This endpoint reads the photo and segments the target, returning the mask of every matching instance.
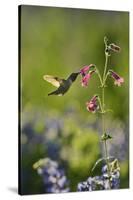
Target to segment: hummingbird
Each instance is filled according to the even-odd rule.
[[[63,79],[55,76],[49,75],[44,75],[43,78],[44,80],[50,83],[56,87],[58,88],[58,89],[48,94],[48,96],[53,95],[63,96],[69,89],[73,83],[76,79],[77,77],[80,73],[81,72],[76,72],[78,73],[74,73],[70,74],[70,75],[67,79]]]

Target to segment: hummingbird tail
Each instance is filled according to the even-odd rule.
[[[53,95],[53,91],[52,93],[49,93],[48,96]]]
[[[57,91],[54,91],[50,93],[49,92],[48,96],[53,95],[57,95]]]
[[[48,96],[53,95],[63,96],[63,94],[61,93],[57,93],[59,92],[55,91],[50,93],[49,92]]]

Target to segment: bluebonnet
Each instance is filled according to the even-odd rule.
[[[37,169],[38,174],[42,176],[44,184],[45,190],[48,193],[59,193],[68,192],[70,191],[69,187],[69,183],[63,169],[59,167],[58,163],[57,162],[52,160],[48,158],[44,158],[46,159],[41,159],[32,166],[34,167],[32,168]]]
[[[110,177],[109,177],[107,169],[107,165],[104,165],[101,170],[102,174],[101,176],[89,177],[86,181],[79,183],[78,182],[77,190],[80,191],[88,191],[101,190],[114,189],[118,189],[120,186],[120,168],[118,164],[118,160],[116,159],[111,163],[110,164]]]
[[[95,178],[93,177],[89,177],[87,180],[87,181],[82,182],[78,184],[78,191],[91,191],[96,189]]]

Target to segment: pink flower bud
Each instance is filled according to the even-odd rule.
[[[95,95],[90,101],[86,102],[86,107],[88,111],[93,113],[96,112],[97,108],[98,110],[97,97],[99,96]]]
[[[111,70],[109,70],[109,71],[111,75],[113,79],[114,77],[115,82],[113,83],[116,85],[121,86],[122,83],[124,83],[124,78],[119,76],[117,73]]]
[[[113,43],[109,45],[109,47],[112,51],[116,52],[120,52],[121,48]]]

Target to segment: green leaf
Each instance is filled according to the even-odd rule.
[[[96,167],[100,162],[105,161],[106,161],[106,159],[107,158],[102,157],[103,158],[98,159],[95,163],[92,169],[91,170],[92,173]],[[109,156],[107,159],[109,160],[112,159],[114,159],[114,156]]]
[[[106,133],[104,133],[101,138],[102,141],[106,141],[107,140],[112,139],[112,136]]]

